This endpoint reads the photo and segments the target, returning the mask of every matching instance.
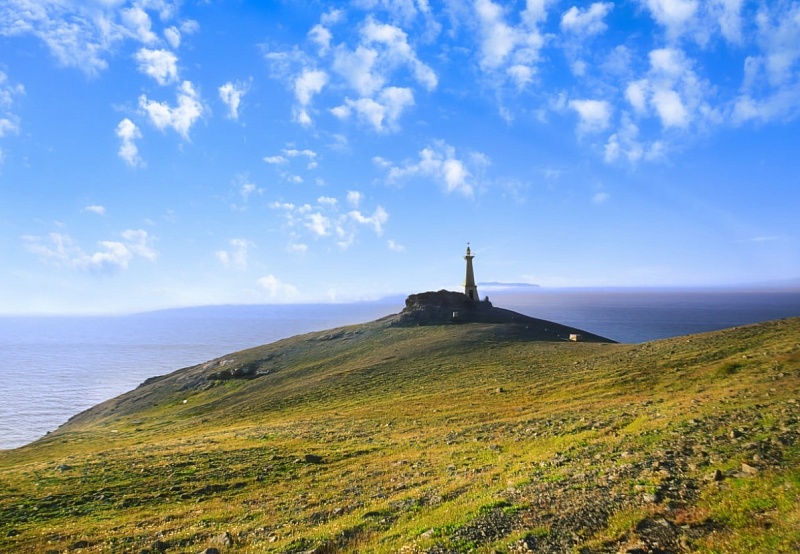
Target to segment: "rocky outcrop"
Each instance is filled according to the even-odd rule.
[[[398,314],[383,319],[396,326],[417,326],[473,323],[502,324],[516,331],[520,338],[531,340],[548,340],[552,341],[569,340],[570,335],[575,335],[585,342],[616,342],[609,339],[578,329],[524,315],[510,310],[494,307],[488,299],[476,301],[472,300],[463,293],[442,290],[434,292],[424,292],[407,296],[404,309]]]
[[[492,318],[494,309],[491,303],[487,299],[483,301],[476,301],[472,300],[464,294],[445,290],[441,290],[437,292],[424,292],[408,296],[405,302],[405,307],[398,316],[399,323],[424,324],[436,324],[459,321],[467,322],[474,321],[484,321]]]

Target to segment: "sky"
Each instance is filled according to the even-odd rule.
[[[533,283],[544,287],[702,287],[797,282],[800,271],[800,1],[634,0],[609,2],[457,0],[248,1],[220,0],[3,0],[0,13],[0,314],[123,313],[178,306],[249,303],[346,302],[462,286],[466,243],[472,247],[477,282]]]

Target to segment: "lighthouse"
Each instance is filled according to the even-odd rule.
[[[472,260],[475,256],[471,254],[471,250],[468,244],[464,258],[466,261],[466,277],[464,294],[471,300],[478,301],[479,297],[477,287],[475,283]]]

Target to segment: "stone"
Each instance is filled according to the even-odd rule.
[[[211,547],[203,550],[198,554],[220,554],[220,551],[216,548]]]
[[[234,542],[233,538],[230,533],[226,531],[220,535],[217,536],[211,539],[211,544],[227,547],[233,546]]]
[[[303,459],[306,463],[319,464],[323,462],[323,458],[320,456],[312,454],[305,454]]]
[[[742,472],[748,475],[754,475],[758,474],[759,470],[757,468],[746,463],[742,463],[741,468]]]

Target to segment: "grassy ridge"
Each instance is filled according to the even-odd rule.
[[[234,354],[161,378],[80,415],[58,431],[27,447],[0,454],[0,552],[199,552],[212,545],[224,552],[617,552],[621,551],[794,552],[800,547],[800,318],[638,345],[531,342],[515,326],[482,324],[399,328],[376,323],[305,335]]]

